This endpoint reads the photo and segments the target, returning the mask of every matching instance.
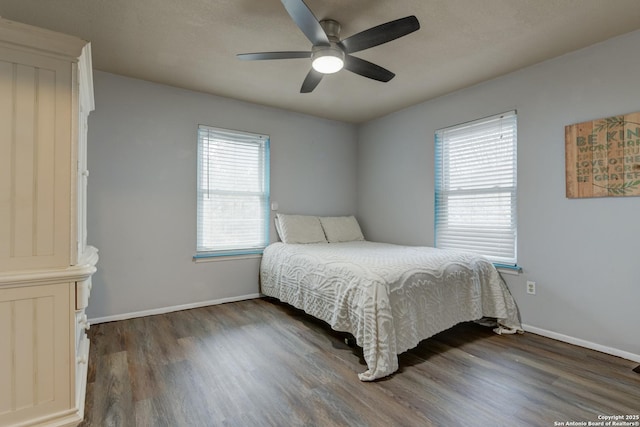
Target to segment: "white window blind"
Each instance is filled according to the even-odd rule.
[[[436,159],[435,206],[435,244],[437,248],[455,249],[482,254],[494,262],[507,265],[515,265],[517,261],[516,247],[517,229],[516,207],[517,179],[517,117],[515,111],[506,113],[439,130],[435,134]]]
[[[197,227],[197,256],[232,255],[254,253],[259,253],[268,244],[269,204],[269,136],[216,128],[200,125],[198,130]]]

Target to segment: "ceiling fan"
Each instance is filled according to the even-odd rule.
[[[268,52],[237,54],[238,58],[244,60],[262,60],[308,58],[312,59],[312,67],[303,82],[300,93],[310,93],[315,89],[325,74],[332,74],[344,68],[354,73],[377,81],[388,82],[396,75],[391,71],[350,54],[360,51],[397,39],[413,32],[421,28],[416,16],[410,16],[385,23],[361,32],[342,40],[339,39],[340,25],[337,21],[329,19],[318,21],[303,0],[280,0],[295,23],[312,43],[311,51],[290,51]]]

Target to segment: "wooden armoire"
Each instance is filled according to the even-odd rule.
[[[90,44],[77,38],[0,18],[0,426],[59,426],[76,425],[83,419],[89,345],[86,333],[89,326],[85,313],[91,288],[91,276],[96,270],[97,250],[86,243],[87,137],[87,117],[94,108]]]

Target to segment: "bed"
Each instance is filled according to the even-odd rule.
[[[279,214],[276,223],[282,242],[273,243],[264,250],[260,270],[261,293],[303,310],[307,313],[326,322],[335,330],[351,333],[362,348],[367,370],[358,376],[363,381],[371,381],[390,375],[398,369],[397,355],[416,346],[422,340],[428,338],[461,322],[490,318],[497,319],[497,333],[522,332],[516,305],[504,282],[490,261],[475,254],[424,247],[415,247],[365,241],[352,216],[347,227],[344,217],[331,217],[326,223],[315,217],[319,225],[312,220],[296,224],[290,218]],[[315,234],[310,234],[308,227],[313,223]],[[306,238],[290,238],[304,233]]]

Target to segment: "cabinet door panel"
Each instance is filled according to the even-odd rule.
[[[76,232],[70,229],[71,199],[71,181],[72,177],[70,153],[75,147],[71,139],[72,107],[72,68],[69,62],[18,51],[0,46],[0,125],[0,272],[5,271],[38,268],[61,267],[70,265],[70,248],[71,234]]]
[[[69,283],[4,289],[0,290],[0,340],[3,344],[0,353],[0,373],[3,379],[0,383],[0,425],[11,424],[38,414],[44,415],[55,410],[64,410],[71,407],[70,397],[71,393],[69,379],[72,374],[69,353],[71,347],[70,326],[72,312],[70,291],[74,285]]]

